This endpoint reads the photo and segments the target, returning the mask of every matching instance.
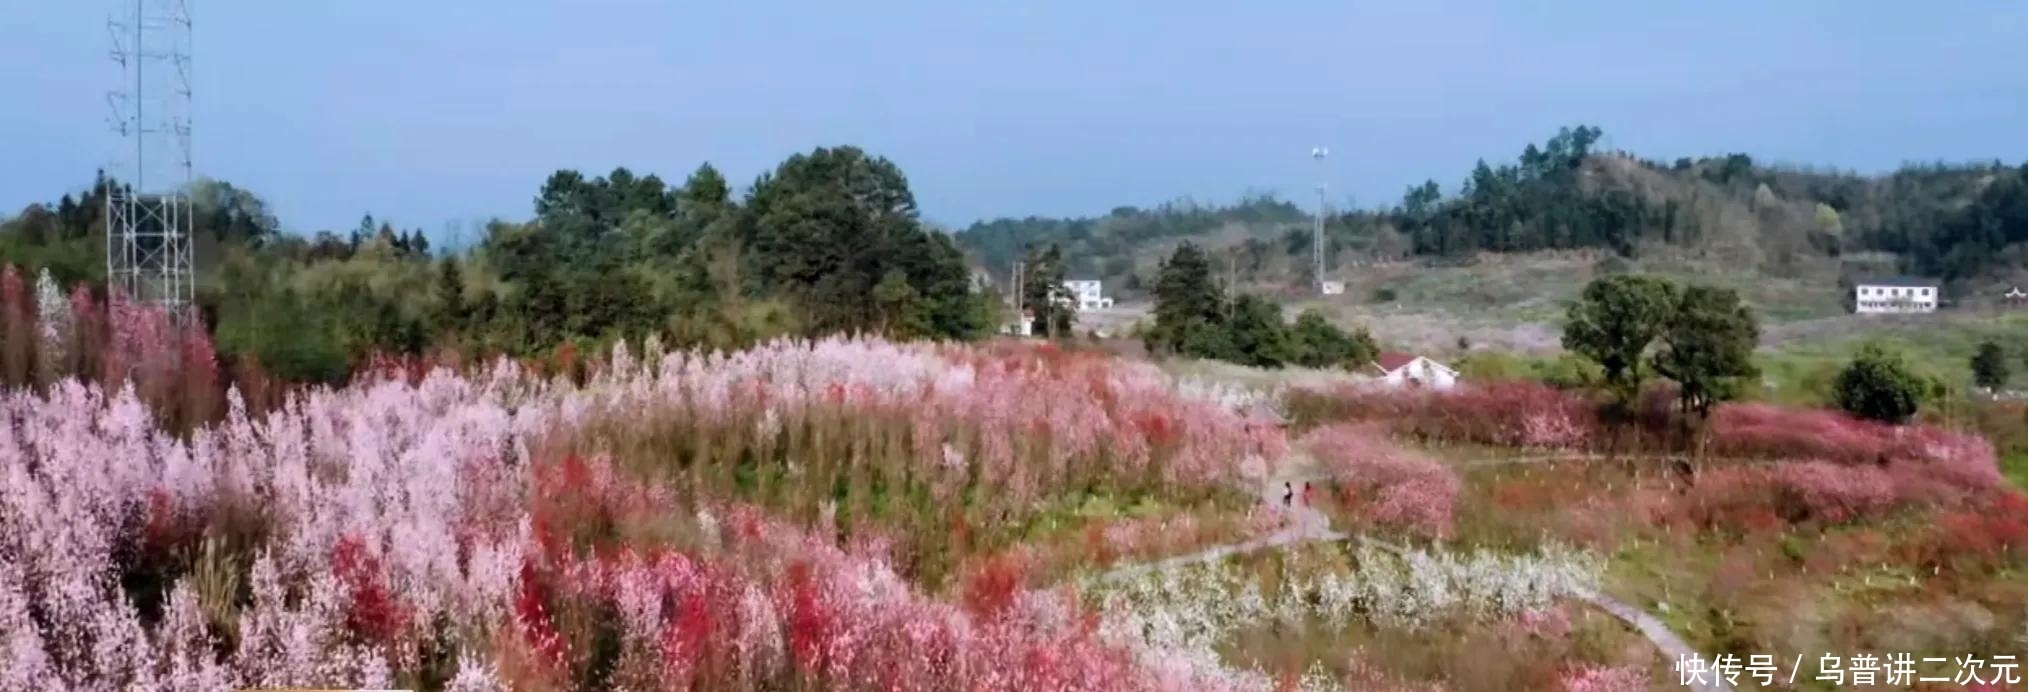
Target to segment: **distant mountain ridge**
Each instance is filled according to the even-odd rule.
[[[1661,162],[1625,152],[1594,150],[1603,133],[1593,126],[1565,127],[1541,145],[1529,143],[1514,162],[1495,166],[1482,160],[1450,195],[1435,180],[1408,187],[1400,201],[1387,207],[1339,213],[1326,220],[1327,276],[1373,262],[1467,257],[1484,252],[1507,253],[1562,249],[1604,249],[1632,258],[1659,252],[1693,255],[1768,272],[1831,270],[1842,278],[1905,273],[1937,278],[1952,292],[1985,283],[2022,279],[2028,258],[2028,166],[2001,163],[1913,164],[1882,176],[1761,164],[1745,153]],[[1122,207],[1100,217],[999,219],[980,222],[956,234],[959,246],[996,277],[1004,278],[1025,248],[1058,244],[1073,276],[1103,279],[1131,295],[1176,245],[1187,240],[1208,248],[1230,277],[1262,288],[1310,284],[1312,221],[1303,208],[1268,195],[1251,195],[1227,206],[1178,202],[1150,209]]]

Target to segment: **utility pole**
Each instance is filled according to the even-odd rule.
[[[1326,202],[1326,187],[1324,171],[1324,163],[1329,151],[1323,147],[1314,147],[1311,155],[1317,163],[1317,181],[1318,205],[1315,215],[1313,234],[1313,270],[1317,289],[1322,295],[1325,276],[1325,253],[1324,218]]]
[[[1237,294],[1237,287],[1236,280],[1237,276],[1236,265],[1238,246],[1228,249],[1228,262],[1229,266],[1228,277],[1226,284],[1226,304],[1228,321],[1232,316],[1232,310]]]
[[[1023,326],[1022,332],[1032,331],[1032,323],[1027,320],[1024,314],[1025,298],[1023,291],[1023,276],[1024,264],[1022,260],[1016,259],[1013,263],[1012,277],[1013,281],[1013,287],[1014,319]],[[1027,334],[1018,334],[1024,336]]]

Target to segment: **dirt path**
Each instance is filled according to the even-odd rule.
[[[1216,546],[1200,551],[1150,562],[1116,568],[1090,578],[1092,582],[1113,582],[1133,579],[1152,573],[1194,564],[1214,562],[1228,557],[1315,541],[1344,540],[1346,535],[1329,529],[1329,519],[1320,511],[1303,503],[1297,497],[1290,508],[1288,525],[1270,535],[1238,543]],[[1257,490],[1264,507],[1281,507],[1284,492],[1292,491],[1299,496],[1304,478],[1289,480],[1277,479],[1263,482]]]
[[[1672,672],[1677,661],[1700,656],[1692,647],[1657,618],[1642,610],[1601,592],[1586,590],[1577,594],[1579,598],[1621,619],[1634,627],[1663,652],[1666,661],[1670,663]],[[1731,692],[1731,687],[1717,678],[1706,683],[1696,684],[1687,687],[1698,692]]]
[[[1601,609],[1632,626],[1660,650],[1673,671],[1676,662],[1685,658],[1699,656],[1695,650],[1657,618],[1638,608],[1602,592],[1589,589],[1580,589],[1574,593],[1574,597]],[[1707,683],[1687,686],[1697,692],[1732,692],[1732,688],[1720,680],[1715,679]],[[1357,540],[1401,556],[1405,548],[1389,542],[1362,536]]]

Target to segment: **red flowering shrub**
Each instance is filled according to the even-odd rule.
[[[542,662],[550,666],[562,666],[565,661],[567,643],[556,627],[553,616],[556,606],[555,589],[549,584],[549,576],[537,567],[534,559],[530,558],[522,563],[517,581],[518,587],[513,603],[514,620],[521,635],[529,646],[542,657]]]
[[[32,383],[36,368],[36,307],[35,302],[20,272],[10,263],[0,268],[0,383],[17,387]]]
[[[1984,569],[2019,563],[2028,557],[2028,496],[2016,490],[1997,495],[1981,507],[1940,513],[1929,528],[1927,540],[1918,544],[1912,557],[1919,564],[1947,566],[1964,570]]]
[[[346,588],[345,627],[349,634],[360,641],[389,646],[408,628],[411,614],[388,585],[381,562],[356,534],[342,537],[332,553],[331,568],[334,575]]]
[[[1331,470],[1333,481],[1347,498],[1354,498],[1355,509],[1361,517],[1386,526],[1434,538],[1446,537],[1452,529],[1452,511],[1459,488],[1459,479],[1448,468],[1433,459],[1398,448],[1380,436],[1354,426],[1340,425],[1313,431],[1299,443]]]
[[[1323,391],[1310,390],[1296,392],[1294,406],[1316,420],[1384,423],[1392,433],[1431,440],[1533,448],[1586,449],[1595,441],[1599,427],[1592,405],[1580,397],[1539,383],[1520,381],[1499,381],[1461,386],[1446,390],[1393,388],[1371,384],[1343,385]]]
[[[1769,507],[1787,522],[1839,523],[1870,518],[1906,508],[1960,508],[1988,502],[2003,485],[1992,446],[1979,436],[1920,425],[1898,427],[1853,419],[1836,412],[1773,407],[1761,403],[1721,406],[1714,415],[1710,450],[1716,455],[1745,458],[1811,459],[1765,467],[1752,466],[1711,469],[1699,474],[1689,497],[1700,522],[1736,527],[1766,522],[1753,507]]]
[[[175,424],[178,429],[192,428],[215,419],[222,413],[220,405],[223,391],[215,347],[210,334],[199,323],[180,327],[177,370],[180,376],[177,386],[180,418]]]
[[[1721,406],[1713,413],[1709,451],[1723,457],[1775,459],[1817,459],[1849,465],[1873,465],[1891,468],[1899,480],[1915,481],[1925,487],[1910,492],[1930,501],[1946,501],[1990,490],[2002,484],[1992,445],[1979,436],[1926,425],[1895,426],[1855,419],[1837,411],[1780,407],[1755,402]]]
[[[86,285],[78,284],[69,296],[69,333],[63,350],[65,359],[60,368],[61,372],[97,382],[104,369],[103,361],[111,342],[105,314]]]
[[[1813,518],[1832,523],[1873,516],[1893,506],[1897,500],[1893,478],[1883,470],[1870,467],[1848,467],[1821,461],[1777,465],[1766,478],[1776,492],[1777,511],[1782,512],[1788,521],[1797,522]]]
[[[623,481],[615,477],[609,463],[593,463],[578,455],[571,455],[558,462],[538,462],[533,470],[535,496],[529,505],[534,538],[545,554],[553,557],[586,552],[612,553],[624,548],[622,530],[632,519],[649,516],[663,509],[667,494],[654,487]]]
[[[403,383],[412,386],[418,385],[433,368],[435,364],[430,360],[414,354],[391,354],[381,351],[374,351],[368,355],[354,371],[353,379],[357,382],[391,381]]]
[[[991,558],[965,582],[964,602],[968,610],[976,617],[990,620],[998,617],[1012,607],[1020,595],[1026,591],[1024,561],[1017,555],[1004,555]]]

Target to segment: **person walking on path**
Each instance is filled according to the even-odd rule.
[[[1313,489],[1310,482],[1306,480],[1302,493],[1302,500],[1303,506],[1307,508],[1312,506],[1313,496]]]
[[[1285,490],[1283,499],[1285,508],[1288,508],[1292,506],[1293,496],[1294,492],[1291,484],[1285,481]]]

